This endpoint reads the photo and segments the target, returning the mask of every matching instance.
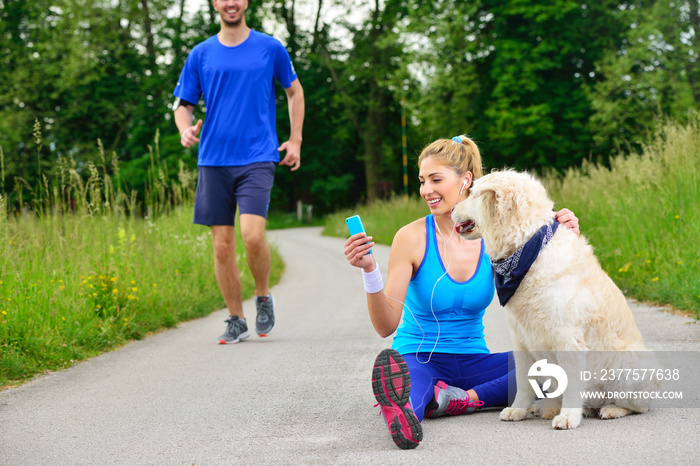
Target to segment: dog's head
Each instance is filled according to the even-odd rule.
[[[484,238],[487,252],[493,261],[507,257],[521,246],[541,227],[551,221],[553,213],[553,203],[549,198],[543,185],[530,174],[507,170],[492,173],[475,180],[470,190],[468,198],[453,209],[452,218],[455,223],[457,233],[468,239]]]

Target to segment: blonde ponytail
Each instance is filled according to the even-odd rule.
[[[438,139],[424,148],[418,159],[419,167],[423,160],[432,157],[438,162],[448,166],[460,176],[464,175],[467,172],[471,172],[474,180],[481,177],[483,173],[481,157],[479,149],[475,142],[466,135],[462,135],[449,139]]]

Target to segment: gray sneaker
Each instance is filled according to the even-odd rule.
[[[260,337],[267,337],[275,329],[274,303],[274,299],[270,293],[268,296],[262,297],[256,297],[256,306],[257,310],[256,325],[256,331]]]
[[[249,337],[249,333],[246,321],[236,316],[230,316],[226,320],[227,326],[226,330],[219,338],[218,344],[236,343]]]
[[[438,381],[434,388],[434,398],[426,405],[425,412],[425,417],[432,418],[436,418],[445,415],[452,415],[471,414],[479,407],[484,405],[484,401],[471,401],[467,392],[460,388],[448,385],[442,381]]]

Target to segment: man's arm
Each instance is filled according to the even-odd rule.
[[[288,102],[290,123],[291,131],[289,140],[283,143],[278,149],[278,151],[286,151],[285,157],[281,160],[280,165],[287,165],[292,167],[291,171],[297,170],[300,165],[300,150],[302,139],[302,131],[305,112],[305,105],[303,89],[297,78],[286,91]]]
[[[192,125],[194,105],[190,104],[181,104],[175,109],[174,114],[175,122],[181,137],[181,144],[185,147],[190,147],[194,144],[199,142],[198,136],[203,123],[201,119],[194,126]]]

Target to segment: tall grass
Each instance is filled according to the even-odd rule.
[[[151,214],[142,220],[136,193],[125,194],[120,187],[118,160],[114,155],[108,165],[99,144],[102,166],[88,163],[86,175],[80,174],[71,160],[59,159],[53,177],[42,176],[42,186],[24,186],[25,209],[7,214],[6,196],[0,195],[0,387],[44,371],[65,368],[77,361],[117,347],[130,340],[141,338],[150,332],[174,326],[177,322],[205,315],[225,306],[216,282],[213,267],[213,253],[209,229],[192,224],[192,201],[195,177],[181,166],[177,179],[168,179],[166,167],[159,163],[155,153],[150,171],[145,210]],[[238,236],[237,253],[242,277],[244,298],[254,295],[254,282],[246,264],[245,251]],[[284,267],[274,250],[271,285],[278,281]]]
[[[696,115],[684,126],[669,121],[661,125],[641,153],[613,159],[609,167],[589,162],[579,168],[568,170],[563,177],[551,174],[545,177],[550,194],[559,206],[565,206],[574,211],[580,220],[582,234],[586,236],[594,246],[602,266],[627,295],[641,300],[667,304],[682,310],[691,310],[700,316],[700,116]]]

